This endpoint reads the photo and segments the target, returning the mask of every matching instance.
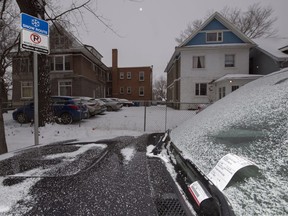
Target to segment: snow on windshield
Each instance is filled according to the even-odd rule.
[[[11,215],[9,212],[13,210],[14,213],[18,215],[22,215],[26,212],[27,212],[29,207],[21,206],[23,207],[18,206],[17,203],[19,200],[23,200],[23,202],[29,201],[32,202],[32,196],[29,195],[30,189],[42,178],[28,178],[24,179],[16,184],[13,184],[9,186],[5,185],[4,184],[5,180],[10,177],[0,177],[0,215]],[[28,176],[32,175],[37,175],[39,176],[44,173],[44,169],[34,169],[21,173]]]
[[[287,174],[288,150],[287,146],[288,94],[288,69],[281,71],[259,79],[244,86],[220,100],[184,123],[171,132],[171,139],[174,144],[183,151],[183,155],[187,158],[191,160],[207,174],[225,154],[232,153],[247,158],[257,164],[260,169],[261,175],[256,178],[250,178],[235,185],[233,185],[224,190],[235,211],[236,215],[263,215],[264,213],[270,215],[288,215],[287,200]],[[214,138],[224,132],[234,131],[231,136],[236,136],[235,131],[244,129],[253,132],[261,131],[266,136],[238,144],[234,143],[227,144]]]
[[[61,153],[49,155],[43,158],[47,159],[51,159],[64,158],[64,160],[72,160],[70,161],[76,160],[76,158],[77,156],[82,154],[89,150],[89,149],[97,147],[97,148],[101,148],[103,149],[107,147],[107,145],[105,144],[89,144],[85,145],[75,145],[79,147],[80,147],[77,151]]]
[[[29,194],[31,188],[42,178],[46,176],[69,175],[77,173],[81,168],[86,166],[85,162],[76,159],[85,153],[90,150],[97,149],[102,150],[108,147],[106,144],[93,144],[79,145],[73,145],[78,148],[75,151],[55,154],[51,154],[40,158],[39,161],[42,159],[50,160],[61,159],[62,162],[58,164],[53,164],[53,166],[41,166],[37,168],[29,169],[25,171],[20,171],[11,175],[5,176],[4,177],[0,176],[0,215],[10,215],[10,211],[17,212],[18,216],[23,214],[29,210],[21,205],[18,206],[17,203],[19,200],[23,200],[23,202],[33,202],[32,198]],[[79,164],[74,168],[66,164],[74,161]],[[17,184],[8,184],[3,182],[13,182],[17,180]],[[17,159],[11,163],[16,164]],[[15,169],[18,170],[17,165],[14,165]],[[84,157],[89,159],[89,154]],[[93,153],[95,157],[95,150]],[[18,183],[17,176],[19,180]],[[31,178],[24,178],[29,177]]]
[[[127,147],[123,149],[121,149],[121,154],[123,155],[124,159],[124,164],[128,164],[130,160],[131,161],[133,159],[136,153],[136,151],[135,146],[130,146],[128,147]]]

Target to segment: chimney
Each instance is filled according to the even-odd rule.
[[[116,70],[115,69],[117,70],[118,66],[118,50],[116,49],[112,49],[112,70]]]

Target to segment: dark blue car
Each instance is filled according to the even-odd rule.
[[[88,118],[88,110],[86,106],[80,103],[80,100],[74,98],[69,96],[51,96],[53,111],[57,122],[65,124],[69,124],[73,122],[80,121],[81,119]],[[18,121],[20,123],[24,123],[31,122],[34,116],[34,104],[33,102],[29,102],[29,103],[16,109],[12,114],[14,120]]]

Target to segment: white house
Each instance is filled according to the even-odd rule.
[[[173,103],[175,108],[184,109],[188,109],[195,108],[198,104],[209,103],[217,100],[248,82],[259,77],[251,75],[249,75],[249,58],[250,48],[257,46],[254,42],[236,28],[220,14],[216,12],[202,24],[202,26],[176,48],[165,70],[167,74],[167,100]],[[223,80],[219,80],[222,76]],[[241,76],[245,78],[240,79]],[[226,79],[228,75],[229,79]]]

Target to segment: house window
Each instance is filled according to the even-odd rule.
[[[127,79],[131,79],[131,72],[127,72]]]
[[[230,55],[225,55],[225,67],[235,67],[235,55],[233,54],[228,54]]]
[[[193,68],[205,68],[205,56],[193,56]]]
[[[108,72],[107,79],[107,81],[112,81],[112,73],[110,72]]]
[[[13,61],[13,68],[14,66],[13,70],[16,72],[14,73],[26,73],[30,71],[31,71],[29,60],[28,58],[14,58]]]
[[[120,72],[120,73],[119,76],[120,74],[120,79],[124,79],[124,72]]]
[[[127,94],[131,94],[131,87],[127,87]]]
[[[53,38],[53,39],[55,46],[56,49],[61,49],[65,48],[65,44],[66,46],[65,41],[66,41],[64,36],[60,35],[55,35]]]
[[[66,56],[64,57],[65,65],[65,71],[70,70],[71,70],[71,56]]]
[[[206,35],[206,42],[222,42],[223,40],[223,36],[222,32],[207,32]]]
[[[206,96],[207,94],[207,84],[205,83],[196,83],[195,88],[195,95],[198,96]]]
[[[72,57],[70,56],[55,56],[51,58],[50,67],[51,71],[70,71],[71,69],[71,61]]]
[[[58,81],[58,95],[63,96],[72,96],[72,81],[70,80],[61,80],[63,81]]]
[[[220,88],[218,89],[219,99],[221,99],[222,95],[222,88]]]
[[[238,86],[232,86],[231,89],[232,92],[238,89],[240,87]]]
[[[120,94],[124,94],[124,87],[120,87]]]
[[[144,96],[144,87],[142,86],[140,87],[139,88],[139,96]]]
[[[55,57],[55,70],[58,71],[62,71],[64,69],[63,66],[63,56],[57,56],[59,57]]]
[[[226,92],[226,88],[224,87],[220,87],[218,91],[219,91],[219,99],[223,98],[224,96],[225,98]]]
[[[109,87],[107,89],[107,96],[111,96],[112,94],[112,89],[113,88]]]
[[[144,73],[145,72],[141,71],[139,73],[139,81],[144,81]]]
[[[31,81],[23,81],[25,82],[21,82],[21,98],[25,99],[32,98],[33,96],[33,82]]]

